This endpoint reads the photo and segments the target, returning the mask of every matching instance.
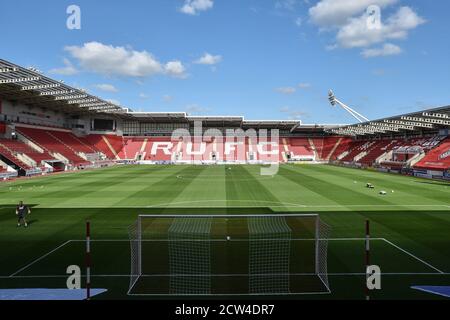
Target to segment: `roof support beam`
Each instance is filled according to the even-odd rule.
[[[63,95],[59,96],[57,96],[56,95],[55,100],[59,101],[62,100],[71,100],[85,98],[89,96],[87,95]]]
[[[27,82],[36,81],[40,80],[40,77],[30,77],[26,78],[22,78],[6,79],[0,79],[0,84],[15,83]]]
[[[40,92],[39,96],[54,96],[59,95],[70,94],[75,92],[75,90],[66,90],[64,91],[50,91]]]
[[[23,91],[34,90],[45,89],[52,88],[56,88],[62,86],[59,84],[47,84],[45,85],[41,85],[25,86],[20,89]]]
[[[94,98],[92,99],[84,99],[74,100],[70,100],[69,99],[68,104],[79,104],[81,106],[83,104],[85,104],[93,102],[98,102],[99,100]]]
[[[396,120],[384,120],[385,123],[402,125],[403,126],[421,127],[424,128],[432,128],[434,127],[433,124],[423,123],[406,121]]]
[[[445,120],[428,118],[416,117],[408,116],[404,116],[400,118],[403,120],[418,122],[430,123],[434,124],[450,126],[450,120]]]
[[[436,113],[429,113],[425,112],[421,114],[425,117],[437,118],[444,119],[450,119],[450,116],[448,114]]]
[[[18,68],[13,68],[8,67],[4,68],[0,68],[0,73],[5,73],[14,72],[18,71]]]
[[[109,104],[105,102],[99,102],[95,103],[85,103],[78,105],[82,108],[89,108],[90,111],[93,107],[95,107],[109,106]]]

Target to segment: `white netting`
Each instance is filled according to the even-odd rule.
[[[317,248],[316,253],[316,273],[325,286],[328,292],[330,289],[328,279],[328,273],[327,269],[328,263],[327,264],[328,250],[328,240],[330,236],[331,229],[330,226],[325,223],[318,217],[317,220],[317,225],[316,238],[318,239],[316,244]]]
[[[164,215],[140,216],[137,222],[129,227],[131,255],[131,273],[129,294],[172,295],[209,295],[246,294],[270,295],[330,292],[327,270],[327,255],[330,227],[319,219],[318,215],[290,214],[277,215],[204,215],[200,216]]]
[[[170,294],[209,294],[211,290],[211,258],[210,237],[212,218],[178,218],[174,219],[168,230],[169,252]]]
[[[248,226],[250,242],[249,245],[249,292],[252,294],[277,293],[289,293],[290,283],[289,267],[290,263],[292,230],[287,224],[284,217],[279,217],[269,218],[260,217],[258,218],[252,218],[248,219]]]
[[[137,282],[141,274],[141,267],[139,247],[140,247],[140,233],[141,231],[139,225],[140,221],[138,220],[129,227],[128,231],[130,242],[130,254],[131,264],[130,287],[130,291]]]

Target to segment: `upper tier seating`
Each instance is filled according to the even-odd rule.
[[[79,145],[67,145],[63,140],[59,139],[60,133],[54,133],[57,131],[51,130],[42,129],[23,127],[17,127],[16,130],[23,135],[50,153],[59,153],[71,163],[75,165],[80,165],[88,163],[87,161],[76,154],[77,150],[75,149]]]
[[[48,131],[55,137],[60,140],[66,145],[73,149],[77,152],[88,153],[86,154],[92,153],[96,153],[100,151],[94,147],[96,146],[91,145],[85,138],[76,136],[72,133],[70,132],[54,131]]]
[[[345,137],[326,137],[324,143],[324,147],[323,154],[324,160],[329,160],[333,161],[337,160],[337,158],[347,150],[351,149],[352,139]]]
[[[355,157],[362,153],[363,152],[368,150],[376,142],[368,141],[354,141],[349,147],[351,148],[345,151],[349,151],[347,155],[346,154],[343,158],[339,159],[344,162],[353,162]]]
[[[385,139],[387,140],[380,140],[375,143],[375,144],[371,146],[370,150],[368,150],[366,155],[359,160],[360,163],[367,165],[372,165],[378,158],[384,154],[389,150],[391,150],[393,146],[397,145],[397,141],[395,140],[391,140]]]

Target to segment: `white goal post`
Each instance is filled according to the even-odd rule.
[[[285,295],[330,292],[327,271],[327,255],[330,227],[322,221],[318,214],[279,214],[252,215],[248,214],[236,215],[139,215],[136,221],[129,227],[131,266],[130,283],[128,295],[172,295],[176,296],[191,295]]]

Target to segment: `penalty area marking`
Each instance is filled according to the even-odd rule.
[[[390,241],[385,238],[372,238],[371,241],[383,241],[411,257],[430,268],[436,271],[435,273],[383,273],[383,275],[450,275],[450,273],[447,273],[437,268],[431,264],[418,257],[412,253],[404,249]],[[46,276],[18,276],[18,274],[24,271],[33,265],[59,250],[70,243],[75,242],[85,242],[86,240],[75,239],[71,239],[63,243],[52,250],[37,258],[8,276],[0,276],[0,278],[24,278],[29,277],[31,278],[35,277],[37,278],[44,277]],[[129,242],[129,239],[91,239],[90,242]],[[367,238],[329,238],[328,241],[363,241]],[[328,273],[328,275],[338,276],[339,275],[345,276],[354,275],[361,275],[358,273]],[[126,276],[124,275],[97,275],[97,277],[102,276]],[[296,239],[300,241],[316,240],[318,239]],[[146,240],[151,242],[155,240],[153,240]],[[58,277],[49,275],[51,276],[46,277]]]
[[[68,240],[62,244],[38,258],[34,260],[28,264],[18,270],[9,276],[9,277],[13,277],[19,273],[25,270],[36,263],[42,260],[51,254],[55,252],[66,245],[72,241],[73,240]]]

